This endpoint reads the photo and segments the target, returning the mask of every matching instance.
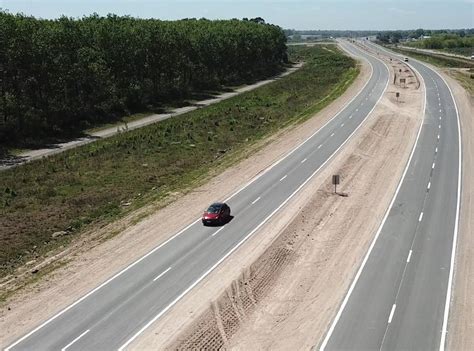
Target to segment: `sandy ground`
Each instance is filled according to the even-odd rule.
[[[444,75],[455,96],[461,122],[463,162],[462,196],[461,201],[460,224],[458,238],[454,280],[450,313],[448,324],[448,350],[474,350],[474,344],[474,229],[474,96],[468,94],[457,81],[445,74]]]
[[[127,123],[118,123],[114,126],[101,129],[90,133],[85,137],[80,138],[67,142],[57,144],[52,147],[41,149],[27,151],[20,154],[14,158],[4,160],[0,159],[0,171],[9,168],[17,166],[27,162],[60,153],[73,148],[94,142],[99,139],[107,138],[120,133],[136,129],[165,120],[169,118],[178,116],[191,111],[220,102],[245,92],[253,90],[294,72],[303,66],[303,63],[298,63],[287,69],[281,74],[271,79],[263,80],[253,84],[240,87],[230,92],[221,93],[214,97],[196,102],[192,105],[173,109],[166,113],[160,114],[155,114]]]
[[[389,204],[406,164],[422,119],[422,103],[424,94],[411,72],[405,72],[410,88],[404,89],[390,85],[382,100],[369,119],[344,148],[320,174],[307,184],[304,191],[295,196],[280,214],[271,219],[266,225],[201,283],[131,345],[130,349],[216,349],[221,348],[249,350],[266,349],[307,349],[319,344],[335,314]],[[332,193],[331,174],[340,174],[342,186],[339,190],[350,195],[346,198]],[[401,102],[396,102],[395,91],[401,91]],[[405,66],[400,63],[393,63],[396,71]]]
[[[302,142],[331,118],[359,91],[370,75],[370,69],[365,62],[361,67],[361,73],[352,86],[339,98],[306,122],[283,131],[262,142],[247,153],[248,157],[239,163],[214,177],[206,184],[184,195],[176,194],[174,201],[164,208],[157,211],[152,205],[139,211],[122,220],[91,233],[86,233],[82,240],[55,257],[49,259],[49,265],[42,265],[39,273],[53,269],[35,282],[31,282],[12,295],[7,302],[0,305],[0,349],[17,339],[40,323],[69,305],[129,264],[142,256],[181,229],[184,225],[193,221],[200,216],[204,205],[216,200],[223,199],[232,193]],[[24,284],[19,274],[16,279],[0,284],[1,290],[8,291]],[[172,219],[171,213],[175,213],[177,208],[187,208],[179,224]],[[288,219],[283,216],[281,220],[283,224]],[[228,262],[236,262],[232,257]]]

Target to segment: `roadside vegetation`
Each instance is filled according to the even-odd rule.
[[[386,46],[394,51],[419,59],[437,66],[443,67],[456,68],[474,68],[474,61],[471,62],[470,60],[453,57],[446,56],[441,54],[435,54],[417,51],[409,50],[397,47],[391,46]]]
[[[208,107],[140,129],[121,134],[56,155],[2,172],[0,179],[0,276],[5,276],[27,261],[41,258],[48,252],[68,244],[87,230],[101,226],[147,204],[161,204],[174,192],[183,193],[204,181],[224,167],[235,161],[257,146],[256,141],[290,125],[304,120],[328,104],[342,93],[357,76],[358,70],[354,60],[346,56],[333,45],[312,47],[293,47],[288,50],[292,60],[305,60],[305,65],[300,70],[275,82]]]
[[[470,57],[472,55],[474,55],[474,34],[461,36],[461,35],[454,33],[445,33],[432,36],[418,41],[408,42],[405,44],[408,46],[417,48],[428,49],[440,50]]]
[[[217,21],[189,19],[176,21],[163,21],[152,19],[140,19],[110,15],[103,17],[95,15],[78,19],[63,17],[56,20],[44,20],[0,11],[0,147],[31,147],[69,138],[97,125],[115,121],[129,114],[148,111],[156,111],[170,103],[176,104],[203,94],[207,91],[219,89],[224,85],[236,85],[255,81],[279,73],[287,61],[286,37],[279,27],[265,23],[261,18],[249,20],[221,20]]]

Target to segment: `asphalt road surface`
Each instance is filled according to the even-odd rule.
[[[72,305],[45,322],[7,348],[13,350],[115,350],[124,348],[150,324],[164,313],[187,292],[191,289],[250,236],[291,198],[332,156],[348,139],[367,117],[387,87],[389,75],[388,68],[379,60],[346,43],[348,50],[368,60],[372,67],[372,75],[362,90],[343,110],[305,142],[226,201],[232,209],[233,220],[221,227],[204,227],[198,219],[172,238],[98,287]]]
[[[426,106],[424,119],[411,160],[387,216],[376,237],[322,345],[320,350],[427,350],[444,349],[452,272],[453,246],[456,237],[459,206],[460,177],[460,142],[457,110],[449,88],[437,73],[420,62],[410,59],[410,63],[420,74],[426,84]],[[373,49],[382,50],[377,46],[370,44]]]

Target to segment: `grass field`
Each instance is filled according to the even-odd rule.
[[[331,102],[347,88],[358,74],[356,62],[331,46],[332,51],[327,51],[323,45],[310,48],[294,47],[289,48],[292,60],[302,59],[307,63],[299,71],[270,84],[211,106],[146,127],[83,146],[51,157],[2,172],[0,179],[0,276],[6,276],[19,266],[29,260],[42,257],[48,252],[54,251],[76,239],[86,231],[105,224],[149,203],[162,203],[170,193],[178,191],[182,193],[203,182],[211,175],[236,160],[257,141],[291,124],[301,122]],[[64,232],[53,236],[58,231]]]
[[[469,62],[469,60],[460,59],[444,56],[432,54],[417,52],[410,50],[403,49],[391,47],[389,47],[392,51],[398,52],[405,55],[408,55],[414,58],[419,59],[434,65],[442,67],[457,68],[474,68],[474,62]]]

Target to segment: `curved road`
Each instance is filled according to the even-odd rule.
[[[199,219],[140,259],[64,310],[60,312],[11,345],[5,350],[110,350],[123,349],[154,321],[163,314],[256,231],[317,173],[361,125],[370,113],[387,87],[389,75],[388,69],[382,62],[345,42],[345,47],[356,55],[364,57],[372,67],[372,75],[360,93],[341,111],[321,129],[299,146],[227,200],[236,218],[223,227],[204,227]]]
[[[393,201],[379,230],[320,349],[333,350],[425,350],[444,349],[449,310],[451,283],[457,233],[460,195],[461,156],[458,114],[452,94],[443,79],[437,73],[420,62],[410,59],[410,63],[421,75],[426,87],[426,100],[424,120],[409,163]],[[370,43],[371,49],[395,57],[401,57]]]

